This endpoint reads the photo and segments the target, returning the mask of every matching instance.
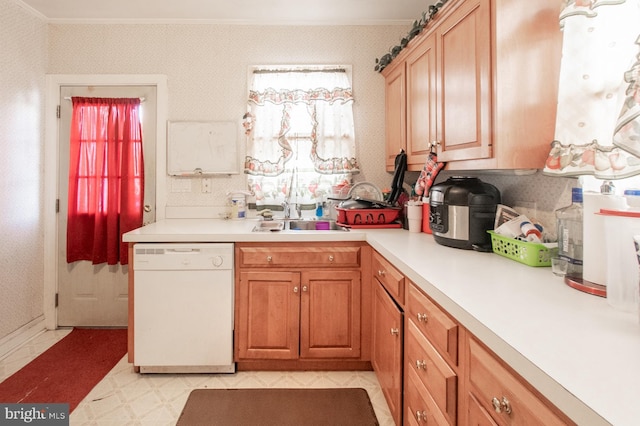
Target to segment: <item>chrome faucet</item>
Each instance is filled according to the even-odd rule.
[[[283,208],[284,217],[285,219],[289,219],[290,217],[290,206],[288,201],[286,201],[281,204]]]
[[[286,201],[281,204],[283,208],[284,218],[286,219],[290,219],[291,217],[291,203],[288,201]],[[302,216],[302,207],[299,203],[295,203],[295,210],[297,214],[297,219],[300,219]]]

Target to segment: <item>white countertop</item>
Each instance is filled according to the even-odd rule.
[[[124,234],[124,242],[227,242],[362,241],[366,241],[436,301],[579,425],[638,425],[640,417],[640,323],[637,315],[616,310],[608,305],[606,299],[580,292],[565,285],[562,279],[552,275],[550,268],[531,267],[491,253],[482,253],[446,247],[435,243],[431,235],[397,229],[334,231],[251,232],[256,220],[236,221],[212,219],[167,219]]]

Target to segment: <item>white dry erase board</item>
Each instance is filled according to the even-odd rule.
[[[238,174],[237,141],[237,123],[232,121],[201,122],[193,121],[174,121],[168,123],[168,153],[167,157],[168,175],[183,176],[209,174]]]

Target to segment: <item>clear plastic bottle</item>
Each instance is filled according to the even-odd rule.
[[[568,267],[566,275],[573,278],[582,278],[583,266],[583,194],[581,188],[572,188],[572,204],[566,207],[556,210],[556,214],[558,245],[558,256],[568,261]]]

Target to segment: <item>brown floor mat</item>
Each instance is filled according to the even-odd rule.
[[[366,390],[359,388],[297,389],[265,388],[267,389],[199,389],[192,391],[178,420],[177,426],[215,425],[231,426],[235,425],[284,426],[288,425],[303,426],[336,426],[379,425]]]

